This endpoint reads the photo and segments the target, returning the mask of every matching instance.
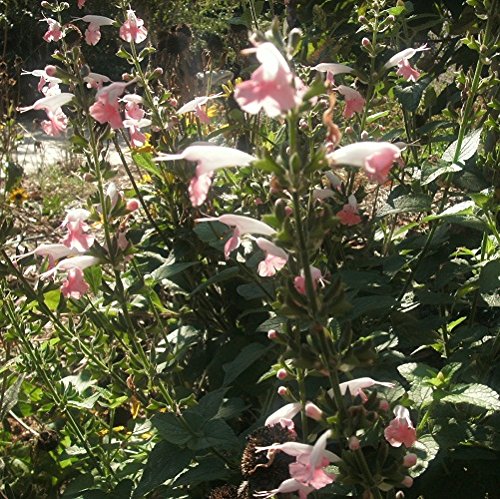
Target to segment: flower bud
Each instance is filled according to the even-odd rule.
[[[41,3],[41,7],[43,8],[47,8],[47,9],[52,7],[50,3],[47,1],[42,1]]]
[[[178,100],[174,97],[172,97],[168,99],[168,104],[175,108],[176,107],[178,106]]]
[[[287,396],[289,392],[287,387],[283,386],[279,386],[277,390],[278,395],[283,397]]]
[[[395,17],[395,16],[391,14],[391,16],[390,14],[387,18],[388,21],[392,23],[393,22],[394,22],[396,18]]]
[[[417,462],[417,458],[416,454],[412,453],[409,453],[404,457],[403,462],[403,466],[405,466],[407,468],[413,467],[416,463]]]
[[[274,329],[270,329],[267,334],[269,340],[274,341],[278,339],[278,332]]]
[[[47,65],[45,68],[45,73],[46,71],[47,75],[52,77],[56,75],[57,69],[57,67],[53,65]]]
[[[412,478],[409,476],[405,476],[405,477],[401,483],[404,486],[408,488],[410,488],[413,484],[413,478]]]
[[[159,67],[156,67],[153,72],[153,73],[155,76],[159,76],[163,75],[164,71],[163,68]]]
[[[388,401],[384,399],[381,399],[379,403],[379,410],[386,412],[387,411],[390,409],[390,405]]]
[[[398,491],[397,493],[396,491],[395,499],[404,499],[405,497],[405,495],[403,491]]]
[[[293,210],[290,206],[286,206],[284,209],[285,213],[287,216],[291,216],[293,212]]]
[[[349,449],[352,451],[356,451],[360,449],[360,443],[359,439],[355,436],[351,436],[349,439]]]
[[[139,201],[136,199],[131,199],[127,201],[126,208],[128,211],[132,212],[138,209],[139,207]]]
[[[128,82],[132,80],[133,78],[133,76],[131,74],[127,73],[123,73],[121,77],[123,81]]]
[[[366,37],[364,37],[361,42],[362,46],[366,48],[371,47],[371,41]]]
[[[365,16],[362,15],[358,17],[358,22],[361,23],[365,23],[367,20]]]
[[[288,372],[283,368],[282,368],[278,370],[276,376],[278,379],[283,380],[287,378],[288,376]]]
[[[366,131],[362,131],[360,136],[362,140],[366,140],[369,136],[368,132]]]
[[[350,134],[354,132],[354,129],[351,127],[349,126],[344,130],[344,134]]]
[[[305,406],[305,412],[308,417],[317,421],[321,421],[323,418],[323,411],[317,406],[315,404],[311,402],[307,402]]]

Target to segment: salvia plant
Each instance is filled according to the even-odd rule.
[[[445,1],[422,13],[416,2],[312,2],[308,8],[300,2],[249,2],[225,11],[248,35],[245,48],[234,55],[231,71],[220,72],[211,64],[187,99],[185,88],[172,88],[176,66],[158,67],[154,34],[141,15],[142,6],[118,0],[101,15],[99,2],[42,2],[43,41],[52,51],[52,64],[22,73],[36,82],[38,98],[16,111],[36,113],[44,134],[65,137],[84,160],[78,174],[89,186],[89,198],[70,203],[48,235],[31,237],[16,215],[13,193],[23,177],[15,158],[14,109],[2,120],[0,262],[1,386],[0,390],[2,497],[129,498],[150,497],[271,498],[342,497],[379,498],[424,497],[495,497],[499,489],[499,339],[498,122],[498,1],[468,0],[464,6]],[[121,79],[98,73],[88,62],[100,43],[113,39],[119,50],[105,56],[110,75],[125,66]],[[169,43],[183,43],[196,34],[179,24],[170,34]],[[116,152],[120,165],[109,162],[110,151]]]

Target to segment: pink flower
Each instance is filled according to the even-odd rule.
[[[306,284],[304,272],[302,269],[300,276],[296,276],[294,279],[294,286],[297,291],[302,295],[306,295]],[[312,266],[310,267],[313,284],[313,288],[316,289],[318,282],[323,282],[323,277],[321,271],[317,268]]]
[[[144,26],[144,21],[141,19],[136,17],[134,10],[127,10],[127,21],[120,27],[119,34],[120,38],[127,42],[142,43],[147,37],[147,31]]]
[[[334,76],[338,74],[352,73],[355,70],[343,64],[335,63],[321,63],[311,68],[312,69],[321,72],[326,72],[326,78],[327,82],[331,82],[333,84],[334,80]]]
[[[50,136],[59,136],[67,127],[68,119],[60,107],[54,112],[48,111],[46,112],[48,119],[41,122],[41,127],[44,132],[45,133]]]
[[[302,405],[298,402],[287,404],[279,409],[273,413],[267,418],[265,422],[265,426],[273,426],[279,424],[284,428],[288,428],[290,430],[294,429],[293,417],[295,417],[300,411]]]
[[[49,18],[43,20],[48,23],[48,31],[44,34],[43,38],[47,43],[54,41],[56,42],[63,38],[63,32],[60,23],[53,19]]]
[[[317,421],[321,421],[323,419],[324,415],[323,411],[315,404],[312,402],[307,402],[305,405],[305,412],[308,417],[312,419]]]
[[[92,45],[92,46],[97,44],[101,38],[100,26],[90,23],[92,24],[89,24],[85,32],[85,40],[88,45]]]
[[[398,65],[398,69],[396,74],[404,78],[408,81],[416,82],[420,75],[420,72],[410,65],[409,60],[403,59]]]
[[[339,218],[341,225],[353,226],[361,222],[361,218],[358,213],[358,207],[356,199],[354,195],[350,195],[348,199],[348,203],[343,206],[342,210],[335,215]]]
[[[386,69],[394,66],[398,66],[397,74],[405,78],[406,80],[415,82],[421,74],[417,70],[410,65],[409,59],[413,57],[417,52],[429,50],[425,45],[416,49],[410,48],[406,49],[396,54],[388,60],[384,66]]]
[[[83,275],[83,271],[79,267],[75,267],[68,270],[67,278],[63,283],[61,287],[61,292],[66,298],[70,297],[75,299],[79,299],[88,292],[89,286],[86,282]]]
[[[68,232],[66,236],[62,241],[68,248],[72,248],[82,252],[87,251],[94,242],[94,235],[88,234],[89,226],[84,222],[90,215],[89,211],[82,209],[73,209],[68,211],[66,216],[62,224],[62,226],[67,228]]]
[[[73,268],[78,268],[81,270],[100,263],[99,258],[93,256],[87,255],[82,255],[80,256],[74,256],[70,258],[66,258],[62,260],[53,268],[47,271],[40,275],[40,278],[45,279],[54,275],[59,271],[64,270],[69,270]]]
[[[167,161],[184,159],[190,161],[197,162],[194,178],[192,178],[188,189],[191,202],[194,207],[200,206],[205,201],[212,182],[212,176],[217,169],[234,166],[246,166],[257,159],[250,155],[239,150],[220,146],[206,145],[196,145],[187,147],[181,154],[165,154],[157,157],[154,161]]]
[[[255,234],[267,236],[271,236],[275,234],[276,231],[271,227],[263,222],[246,216],[228,214],[217,217],[210,217],[197,219],[196,222],[205,222],[218,221],[234,228],[232,235],[225,244],[224,251],[225,258],[229,259],[230,253],[239,247],[241,242],[240,236],[247,234]]]
[[[338,92],[345,97],[346,103],[343,114],[344,118],[348,119],[352,117],[354,113],[358,113],[362,111],[365,104],[365,100],[360,93],[356,90],[350,87],[344,85],[340,85],[336,88]]]
[[[78,8],[81,9],[82,9],[85,4],[86,0],[78,0]]]
[[[97,73],[93,73],[91,71],[88,75],[83,78],[83,79],[87,85],[87,88],[92,88],[99,89],[104,85],[102,84],[107,83],[111,81],[109,77]]]
[[[97,121],[102,124],[109,123],[112,129],[118,129],[123,127],[123,122],[120,113],[119,97],[123,94],[127,86],[135,82],[135,79],[128,82],[114,82],[98,90],[96,96],[96,101],[89,109],[90,115]]]
[[[330,429],[321,435],[313,446],[296,442],[286,442],[282,444],[275,444],[265,447],[256,447],[256,451],[259,452],[266,450],[268,458],[271,459],[278,450],[292,456],[297,460],[289,465],[289,470],[291,479],[284,481],[276,490],[258,492],[254,497],[269,498],[278,493],[298,491],[301,499],[306,498],[311,491],[320,489],[331,483],[335,480],[335,476],[325,472],[323,468],[332,462],[337,462],[341,461],[340,457],[326,449],[326,444],[328,439],[331,435]]]
[[[103,16],[93,15],[88,15],[73,20],[82,20],[89,24],[85,32],[85,40],[88,45],[96,45],[101,38],[100,26],[109,26],[114,24],[114,21],[111,19]]]
[[[246,53],[255,52],[257,58],[261,64],[252,74],[250,80],[238,84],[234,92],[234,98],[242,109],[250,114],[257,114],[262,108],[269,117],[275,117],[297,106],[301,100],[294,86],[294,78],[286,60],[276,47],[271,42],[265,42],[252,49],[247,49]]]
[[[210,96],[205,96],[197,97],[185,104],[177,110],[176,114],[181,115],[189,112],[193,112],[200,120],[201,122],[206,124],[210,122],[210,120],[208,116],[202,107],[210,100],[220,97],[223,93],[221,93]]]
[[[331,153],[327,154],[327,158],[335,164],[342,164],[360,167],[364,169],[369,179],[381,184],[386,182],[390,170],[394,162],[400,157],[401,151],[397,146],[388,142],[358,142],[340,148]]]
[[[367,398],[363,391],[363,389],[371,387],[376,385],[391,388],[395,387],[394,383],[388,382],[380,382],[368,377],[363,377],[344,382],[339,384],[340,391],[343,396],[349,390],[352,396],[360,396],[366,400]],[[328,394],[333,398],[333,389],[329,389]]]
[[[70,93],[54,93],[54,95],[50,95],[37,100],[33,105],[20,108],[18,110],[22,113],[32,110],[41,110],[50,111],[53,113],[57,111],[61,106],[67,104],[73,99],[74,95]]]
[[[34,250],[16,257],[16,260],[22,259],[27,257],[33,255],[39,256],[43,258],[47,258],[49,266],[49,269],[51,269],[55,266],[56,262],[62,258],[78,254],[77,250],[69,248],[63,244],[56,243],[54,244],[41,244]]]
[[[285,266],[288,260],[288,254],[282,249],[271,242],[264,238],[257,238],[256,241],[257,246],[265,253],[265,259],[258,264],[258,274],[262,277],[272,277]]]
[[[395,447],[399,447],[403,444],[408,448],[412,446],[416,441],[416,431],[412,423],[408,409],[398,404],[394,409],[394,413],[395,417],[384,430],[384,436],[391,446]]]
[[[51,68],[54,66],[48,66],[43,70],[39,70],[41,69],[30,71],[32,72],[24,71],[20,74],[25,75],[32,75],[40,78],[39,82],[37,86],[38,91],[42,92],[43,87],[48,83],[56,84],[61,83],[62,80],[54,76],[54,74],[49,75],[46,68]]]

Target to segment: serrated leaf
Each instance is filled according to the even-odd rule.
[[[439,446],[432,436],[427,434],[427,435],[420,436],[413,446],[412,450],[417,456],[417,462],[415,466],[410,469],[411,476],[415,478],[423,473],[437,454],[439,450]]]
[[[226,386],[232,383],[240,374],[261,357],[262,357],[267,350],[267,348],[261,344],[257,343],[251,343],[242,350],[233,361],[224,365],[223,368],[225,372],[224,385]]]
[[[202,450],[211,447],[226,449],[239,446],[239,441],[232,429],[226,422],[220,419],[212,419],[205,423],[202,428],[203,435],[198,438],[195,438],[188,443],[189,447],[195,450]]]
[[[463,162],[471,158],[476,152],[479,146],[482,129],[478,129],[466,135],[462,143],[459,154],[457,155],[457,151],[458,140],[454,141],[446,150],[443,154],[442,160],[450,162]]]
[[[157,414],[152,418],[152,425],[156,428],[163,439],[173,444],[180,445],[186,444],[192,437],[192,436],[180,422],[175,414],[171,413],[163,413]]]
[[[419,383],[424,379],[428,378],[432,378],[439,374],[437,370],[423,363],[407,363],[401,365],[397,368],[399,372],[410,384]]]
[[[173,478],[185,469],[189,464],[193,456],[193,452],[188,449],[180,449],[171,443],[165,441],[161,441],[155,445],[149,456],[148,460],[141,479],[133,495],[134,498],[143,498],[146,494],[162,484],[167,480]]]
[[[199,403],[193,410],[199,414],[206,419],[210,419],[214,417],[217,413],[224,399],[224,396],[227,391],[227,388],[221,388],[208,393],[200,399]]]
[[[456,404],[467,404],[486,409],[489,411],[495,411],[500,410],[500,399],[498,393],[485,385],[479,384],[472,384],[468,385],[455,386],[452,393],[441,398],[441,403],[446,402]]]

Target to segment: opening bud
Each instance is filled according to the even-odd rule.
[[[288,395],[289,393],[288,388],[284,386],[279,386],[277,390],[278,395],[284,397]]]
[[[417,462],[417,458],[416,454],[412,453],[409,453],[404,457],[403,462],[403,466],[405,466],[407,468],[413,467],[416,463]]]
[[[349,439],[349,449],[352,451],[356,451],[360,449],[360,443],[359,439],[355,436],[351,436]]]
[[[315,404],[311,402],[307,402],[305,406],[305,412],[308,417],[317,421],[321,421],[323,418],[323,411],[317,406]]]
[[[288,372],[283,368],[282,368],[278,370],[276,376],[279,380],[283,380],[287,378],[288,376]]]
[[[413,478],[409,476],[405,476],[405,477],[401,483],[404,486],[408,488],[410,488],[413,484]]]
[[[278,332],[274,329],[270,329],[267,334],[269,340],[274,341],[278,339]]]

